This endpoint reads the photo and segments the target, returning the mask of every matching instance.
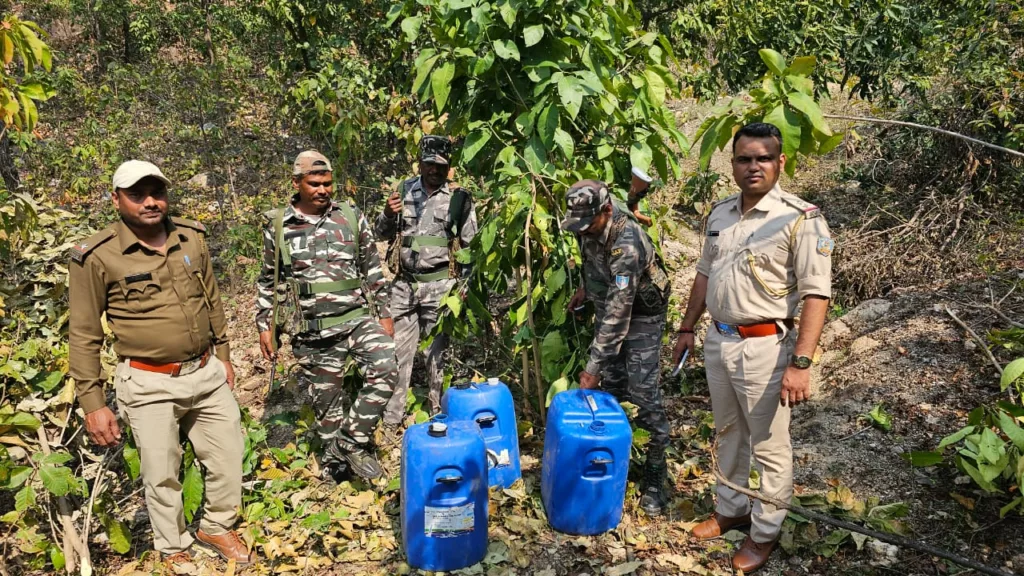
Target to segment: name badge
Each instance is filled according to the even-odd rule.
[[[136,274],[125,277],[125,282],[129,284],[139,282],[152,280],[152,273],[144,273]]]

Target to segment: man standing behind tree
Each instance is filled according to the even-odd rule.
[[[693,351],[695,328],[706,307],[712,318],[704,348],[707,376],[718,440],[718,460],[723,474],[734,484],[747,487],[751,450],[761,477],[761,492],[788,503],[793,493],[793,463],[789,426],[792,407],[810,398],[809,369],[824,323],[831,291],[830,255],[835,246],[819,208],[783,191],[777,183],[786,163],[780,131],[770,124],[756,123],[741,128],[733,138],[733,175],[742,192],[715,204],[708,219],[704,246],[674,353],[676,363],[686,349]],[[764,566],[776,544],[787,512],[756,500],[752,505],[747,497],[721,484],[717,489],[718,500],[715,514],[692,531],[698,539],[712,539],[734,528],[752,524],[751,532],[733,559],[733,567],[747,574]],[[794,324],[799,312],[799,335]]]
[[[265,213],[263,266],[258,281],[258,311],[256,316],[262,354],[269,360],[275,357],[278,346],[272,331],[274,300],[290,286],[298,301],[301,317],[291,348],[311,387],[323,455],[323,478],[341,482],[348,469],[367,480],[377,479],[383,474],[370,446],[373,432],[394,389],[397,373],[394,357],[393,324],[385,302],[386,285],[368,222],[348,200],[332,202],[333,186],[332,168],[328,159],[314,149],[300,153],[293,163],[293,183],[296,193],[287,207]],[[353,356],[367,380],[346,415],[344,381],[347,356]],[[374,321],[366,307],[372,302],[377,304],[380,321]]]
[[[134,160],[123,163],[114,173],[112,200],[121,220],[72,248],[70,270],[70,375],[76,382],[78,399],[85,415],[85,428],[91,440],[101,446],[114,446],[122,437],[114,413],[107,407],[101,375],[100,352],[105,337],[101,317],[106,312],[108,324],[116,337],[115,350],[119,357],[114,380],[120,413],[132,430],[139,451],[147,508],[154,534],[154,547],[169,563],[188,562],[193,538],[186,528],[179,477],[182,451],[178,431],[185,431],[205,472],[204,515],[194,538],[226,559],[243,564],[250,562],[249,550],[232,529],[241,506],[242,454],[244,448],[238,406],[232,392],[235,379],[227,340],[225,316],[205,239],[206,228],[197,221],[168,217],[167,178],[151,163]]]
[[[453,253],[469,244],[477,231],[477,222],[471,194],[448,181],[452,144],[446,137],[426,135],[420,141],[420,176],[405,180],[389,198],[383,211],[376,221],[376,233],[379,239],[401,243],[390,247],[389,254],[397,252],[396,274],[391,287],[391,310],[394,315],[396,352],[399,369],[398,383],[385,415],[385,424],[393,428],[399,425],[405,412],[407,392],[410,384],[414,358],[421,334],[430,334],[437,322],[441,301],[453,286],[461,270]],[[447,345],[447,334],[437,334],[426,351],[429,388],[429,405],[432,414],[439,411],[443,380],[444,352]]]

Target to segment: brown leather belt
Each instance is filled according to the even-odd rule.
[[[129,363],[130,367],[145,371],[159,373],[168,375],[175,377],[192,373],[206,366],[209,360],[211,354],[208,348],[204,353],[199,356],[185,361],[160,364],[155,364],[147,362],[143,360],[131,359]]]
[[[728,324],[717,321],[713,321],[716,328],[721,334],[726,335],[738,336],[742,338],[764,337],[782,334],[783,330],[779,325],[779,321],[769,321],[745,325],[736,325]],[[794,323],[792,319],[782,319],[781,323],[789,329],[793,329]]]

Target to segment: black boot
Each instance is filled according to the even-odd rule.
[[[649,453],[642,472],[643,476],[641,482],[640,490],[641,494],[640,507],[648,516],[656,517],[662,514],[669,501],[669,492],[667,484],[667,467],[662,451],[652,449]]]
[[[337,461],[327,461],[322,463],[321,474],[321,480],[328,483],[339,484],[351,480],[351,474],[346,463]]]
[[[337,462],[346,467],[348,471],[366,480],[371,481],[381,477],[383,473],[371,448],[362,446],[339,439],[329,445],[325,455],[325,459],[333,462]]]

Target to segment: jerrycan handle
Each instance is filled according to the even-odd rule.
[[[461,482],[464,477],[456,475],[457,476],[445,476],[437,479],[437,482],[442,483],[451,484]]]
[[[476,419],[477,424],[491,424],[497,420],[497,415],[486,415],[485,416],[481,416]]]
[[[591,465],[609,465],[613,463],[613,460],[609,458],[595,458],[591,460]]]
[[[583,400],[587,405],[591,412],[593,418],[597,419],[597,404],[591,395],[587,393],[587,391],[581,388],[579,389],[580,395]]]

